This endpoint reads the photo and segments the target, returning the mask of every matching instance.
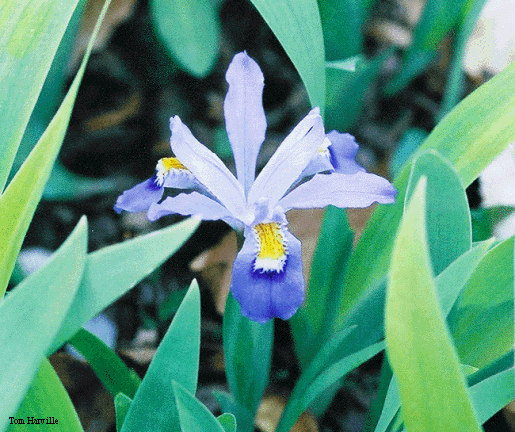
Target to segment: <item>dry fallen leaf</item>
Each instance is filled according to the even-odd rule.
[[[286,398],[276,395],[269,395],[264,397],[257,411],[255,422],[256,426],[264,432],[272,432],[275,430],[286,404]],[[313,415],[304,412],[295,424],[291,429],[290,432],[318,432],[319,430],[316,420]]]

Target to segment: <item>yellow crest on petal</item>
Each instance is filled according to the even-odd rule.
[[[258,248],[256,258],[254,265],[254,271],[259,271],[264,272],[271,271],[282,272],[287,256],[287,245],[283,230],[280,224],[275,222],[263,223],[254,225],[253,229],[256,240],[258,244]]]

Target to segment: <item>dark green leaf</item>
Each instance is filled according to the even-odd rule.
[[[121,431],[125,418],[133,400],[123,393],[120,393],[115,396],[114,401],[116,416],[116,428],[117,432]]]

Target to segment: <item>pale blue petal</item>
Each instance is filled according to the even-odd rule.
[[[171,169],[167,174],[164,179],[163,186],[168,188],[183,189],[196,189],[202,187],[198,181],[196,181],[195,177],[189,172],[181,170],[175,170]]]
[[[293,208],[321,208],[331,205],[342,208],[360,208],[367,207],[376,202],[384,204],[393,203],[397,192],[391,183],[379,176],[361,171],[354,174],[344,174],[334,173],[325,175],[317,174],[310,180],[291,191],[278,204],[286,211]]]
[[[233,215],[245,219],[249,218],[247,211],[245,198],[241,184],[238,181],[217,156],[203,145],[193,136],[191,132],[182,122],[178,116],[175,116],[170,119],[170,125],[172,134],[170,142],[172,150],[181,163],[187,167],[199,182],[203,184]]]
[[[164,216],[171,214],[178,214],[186,216],[194,215],[199,217],[204,220],[217,220],[232,216],[228,210],[219,203],[197,192],[183,193],[173,197],[167,197],[164,201],[159,204],[155,203],[150,206],[147,215],[150,221],[154,221]]]
[[[331,142],[331,146],[329,146],[330,160],[336,172],[343,174],[353,174],[362,171],[366,170],[358,164],[355,159],[359,146],[356,142],[354,137],[347,133],[340,133],[333,130],[326,135]]]
[[[256,162],[261,145],[264,141],[267,123],[262,103],[262,95],[264,83],[264,77],[257,63],[244,52],[235,55],[226,73],[226,77],[229,87],[224,104],[224,113],[227,132],[234,156],[237,176],[247,194],[255,178]]]
[[[255,181],[249,193],[248,199],[250,203],[254,203],[262,197],[268,198],[272,207],[273,207],[299,177],[302,172],[313,158],[322,144],[325,137],[322,120],[319,113],[319,109],[315,108],[299,123],[280,145],[261,172]]]
[[[327,156],[323,153],[318,152],[315,156],[309,163],[308,165],[303,171],[299,177],[299,181],[315,174],[323,172],[333,172],[334,170],[333,166],[330,161],[330,157]]]
[[[290,318],[297,310],[304,300],[304,281],[302,269],[301,243],[284,227],[288,248],[288,255],[283,272],[279,273],[273,272],[262,273],[253,269],[258,245],[251,228],[247,228],[245,235],[245,241],[233,264],[231,289],[234,296],[240,304],[242,314],[255,321],[263,323],[274,317],[278,317],[285,320]]]
[[[155,177],[149,178],[151,179],[146,180],[123,192],[117,199],[114,209],[118,214],[123,210],[130,212],[139,212],[146,211],[154,203],[158,202],[161,198],[164,192],[164,188],[157,185],[155,181]]]

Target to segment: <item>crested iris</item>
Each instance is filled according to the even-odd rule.
[[[148,218],[153,221],[167,214],[197,215],[206,220],[223,220],[237,230],[243,230],[245,241],[234,262],[232,275],[231,290],[241,306],[242,314],[257,322],[265,322],[274,317],[289,319],[303,302],[305,281],[302,276],[301,242],[289,232],[286,211],[296,208],[321,208],[331,205],[339,207],[366,207],[375,202],[394,203],[396,190],[385,178],[368,173],[354,161],[358,146],[351,135],[332,131],[326,135],[318,108],[314,108],[288,135],[256,178],[256,160],[264,139],[267,125],[262,103],[264,79],[258,64],[244,52],[235,55],[225,75],[229,86],[224,105],[225,123],[235,160],[236,178],[216,155],[199,142],[177,116],[170,118],[171,148],[176,157],[160,159],[154,176],[123,193],[115,204],[115,211],[147,211]],[[182,190],[178,195],[161,200],[166,187]]]

